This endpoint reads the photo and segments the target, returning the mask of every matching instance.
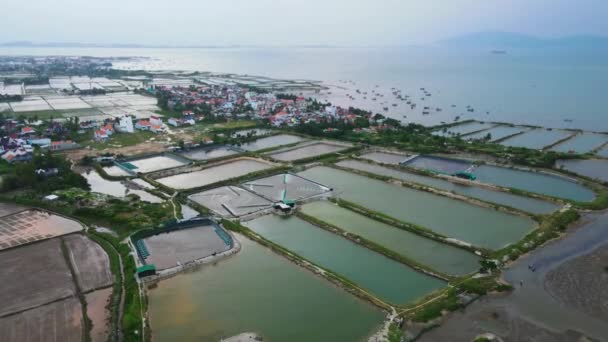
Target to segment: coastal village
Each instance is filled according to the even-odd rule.
[[[540,304],[555,313],[546,324],[587,330],[570,335],[579,340],[602,338],[605,314],[577,296],[581,291],[600,295],[604,290],[586,282],[574,284],[554,273],[598,276],[603,266],[596,256],[579,268],[567,263],[579,250],[560,246],[589,246],[605,239],[600,226],[608,204],[608,181],[602,173],[584,173],[578,163],[607,164],[608,133],[546,128],[507,123],[467,120],[429,127],[364,109],[337,105],[317,96],[328,88],[316,81],[278,80],[260,76],[187,72],[155,72],[112,69],[113,64],[130,63],[129,59],[52,58],[0,59],[0,157],[0,266],[11,271],[0,276],[8,289],[1,293],[0,334],[24,341],[33,332],[42,341],[52,328],[56,341],[143,341],[181,338],[217,341],[283,340],[294,331],[305,331],[310,340],[327,340],[335,335],[346,341],[392,342],[449,340],[453,333],[468,341],[509,341],[513,336],[496,327],[518,326],[525,335],[557,338],[553,330],[522,318]],[[563,322],[575,307],[585,308],[579,318]],[[411,102],[395,88],[393,96]],[[546,261],[558,249],[564,256]]]

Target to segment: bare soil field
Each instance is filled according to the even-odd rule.
[[[28,208],[16,204],[8,203],[0,203],[0,217],[1,217],[13,214],[24,210]]]
[[[113,284],[113,276],[110,270],[110,265],[109,258],[105,251],[96,243],[82,235],[78,234],[64,237],[64,240],[69,250],[69,256],[81,290],[86,292]]]
[[[98,290],[90,293],[85,296],[87,304],[87,316],[91,319],[93,326],[91,330],[91,342],[106,342],[109,332],[109,324],[110,313],[107,307],[112,292],[112,288],[105,288],[107,289]]]
[[[81,342],[83,332],[82,319],[82,311],[80,303],[75,297],[72,297],[17,314],[0,318],[0,341],[7,341],[32,342],[45,342],[49,341],[58,342]]]
[[[22,211],[15,214],[2,217],[0,221],[0,250],[58,236],[80,231],[84,229],[82,225],[76,221],[40,210],[30,209],[31,210]]]
[[[75,293],[75,289],[70,271],[62,254],[59,239],[50,240],[6,251],[0,253],[0,282],[2,290],[0,294],[0,316],[6,315],[42,305],[59,299],[69,297]]]

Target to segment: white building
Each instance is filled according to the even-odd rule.
[[[115,127],[118,132],[125,133],[133,133],[134,131],[134,126],[131,117],[128,116],[124,116],[119,119],[119,123],[115,125]]]

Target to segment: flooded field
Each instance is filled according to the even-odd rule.
[[[483,130],[490,128],[495,125],[490,123],[472,122],[468,122],[470,123],[465,123],[457,125],[450,127],[445,130],[441,130],[434,133],[435,134],[445,136],[454,136],[463,135],[478,131]]]
[[[551,148],[552,151],[555,151],[567,153],[577,153],[582,154],[587,153],[599,147],[608,141],[608,135],[604,134],[586,133],[582,133],[570,139]]]
[[[466,170],[472,166],[472,163],[468,161],[438,157],[428,156],[421,155],[414,158],[405,163],[404,165],[418,169],[447,174],[453,174],[458,172],[462,172]]]
[[[275,153],[269,155],[272,159],[283,161],[291,161],[309,158],[311,157],[338,152],[350,148],[347,146],[321,142],[317,143],[311,144],[304,146],[298,147]]]
[[[300,209],[304,213],[338,227],[346,231],[377,243],[402,255],[446,274],[455,275],[461,275],[470,273],[479,269],[479,258],[473,254],[464,250],[449,245],[443,244],[371,219],[327,201],[319,201],[306,204]]]
[[[108,321],[110,317],[110,313],[107,307],[108,302],[112,293],[112,288],[106,288],[86,294],[85,297],[87,304],[87,315],[91,320],[93,325],[90,333],[92,342],[104,342],[108,340],[109,330]]]
[[[285,173],[251,181],[243,184],[241,186],[271,201],[291,200],[294,201],[301,200],[320,195],[329,191],[330,188],[293,174]]]
[[[197,171],[179,174],[174,175],[157,179],[159,183],[174,189],[190,189],[204,186],[225,180],[242,176],[254,172],[272,168],[271,164],[257,160],[245,159],[241,159],[214,166]]]
[[[482,165],[475,168],[472,172],[477,176],[477,180],[484,183],[495,184],[503,187],[520,189],[541,194],[579,201],[590,201],[594,199],[595,195],[593,191],[580,184],[562,177],[539,173],[487,165]]]
[[[596,179],[601,181],[608,182],[608,160],[599,159],[577,160],[574,159],[570,160],[558,160],[555,165],[559,168],[564,168],[564,169],[584,176]]]
[[[508,139],[501,142],[502,145],[514,147],[522,147],[539,150],[552,144],[573,134],[573,132],[558,130],[535,129]]]
[[[406,266],[313,225],[296,217],[282,217],[274,215],[268,215],[244,223],[257,233],[268,239],[321,266],[337,273],[390,302],[398,304],[406,304],[414,301],[446,285],[445,282],[418,272]]]
[[[83,173],[82,176],[86,178],[91,188],[91,191],[121,198],[125,198],[127,195],[132,194],[139,196],[142,201],[153,203],[159,203],[163,202],[163,199],[153,195],[143,190],[133,189],[127,188],[124,184],[119,181],[110,181],[103,178],[95,171],[91,171],[87,173]]]
[[[118,166],[114,165],[115,166],[103,167],[103,169],[107,175],[117,177],[127,177],[132,175],[126,171]]]
[[[472,186],[453,183],[446,180],[414,174],[409,172],[396,170],[391,168],[367,163],[354,160],[345,160],[337,163],[338,166],[344,167],[390,177],[427,186],[486,201],[518,209],[524,211],[536,214],[547,214],[556,211],[559,206],[550,202],[512,194],[499,191],[495,191],[481,187]]]
[[[395,153],[383,152],[371,152],[360,155],[361,158],[367,159],[375,162],[387,164],[392,164],[396,165],[399,164],[408,158],[409,156]]]
[[[120,163],[125,167],[135,173],[147,173],[162,170],[183,166],[188,164],[188,162],[171,155],[162,155],[153,157],[138,159],[122,162]]]
[[[247,143],[237,146],[246,151],[257,151],[261,150],[295,143],[303,141],[304,139],[298,136],[282,134],[272,136],[258,139],[252,142]]]
[[[150,320],[153,332],[153,341],[215,341],[249,331],[261,334],[265,341],[318,342],[351,341],[364,341],[381,323],[385,315],[381,311],[308,271],[298,267],[281,257],[245,238],[237,236],[242,246],[241,252],[232,257],[221,261],[216,265],[205,265],[193,271],[164,280],[148,292]]]
[[[526,130],[527,128],[522,127],[502,126],[498,126],[487,130],[483,131],[466,136],[466,139],[482,139],[486,138],[489,133],[490,135],[490,141],[494,141],[502,139]]]
[[[226,217],[236,217],[259,211],[270,207],[273,203],[247,190],[232,186],[225,186],[190,195],[188,198],[193,201],[213,211],[217,214]]]
[[[494,249],[498,249],[519,240],[527,233],[533,229],[535,224],[531,219],[477,206],[461,201],[386,183],[382,181],[327,167],[315,167],[300,173],[303,176],[322,183],[332,185],[339,197],[406,222],[413,223],[430,229],[438,233],[483,247]]]
[[[194,160],[206,160],[218,158],[233,155],[239,153],[227,146],[216,146],[218,147],[206,148],[194,149],[178,153],[182,156]]]

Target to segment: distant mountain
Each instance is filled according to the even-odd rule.
[[[555,38],[543,38],[524,34],[508,32],[497,32],[492,31],[488,32],[478,32],[454,37],[439,41],[438,44],[444,46],[470,48],[502,49],[517,48],[560,48],[583,49],[608,49],[608,37],[591,35],[580,35]]]

